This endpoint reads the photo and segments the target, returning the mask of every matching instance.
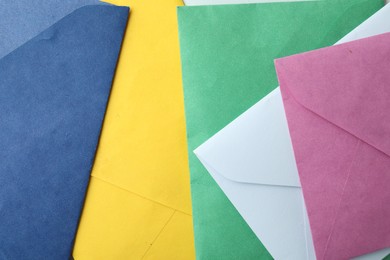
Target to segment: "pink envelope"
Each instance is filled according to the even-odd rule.
[[[317,259],[347,259],[390,247],[390,33],[280,59],[275,62],[301,183],[308,212]]]

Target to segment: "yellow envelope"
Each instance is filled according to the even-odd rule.
[[[110,0],[111,4],[131,6],[131,12],[111,95],[85,205],[77,236],[73,255],[76,260],[119,259],[195,259],[191,210],[189,177],[185,131],[184,108],[181,80],[176,7],[183,4],[178,0]]]

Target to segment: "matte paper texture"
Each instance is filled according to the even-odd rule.
[[[277,60],[276,65],[298,169],[309,217],[317,259],[347,259],[385,248],[390,246],[390,191],[388,187],[390,180],[390,121],[388,101],[390,97],[388,65],[390,64],[390,32],[389,33]]]
[[[80,8],[55,24],[22,46],[0,60],[0,190],[0,259],[68,259],[71,252],[100,133],[102,123],[125,27],[130,9],[124,7],[102,6],[98,5]]]
[[[186,6],[200,5],[214,5],[233,4],[241,4],[258,3],[262,3],[281,2],[286,2],[309,1],[307,0],[184,0],[184,2]]]
[[[333,44],[383,6],[383,1],[346,1],[279,3],[244,5],[185,7],[178,10],[183,82],[185,99],[188,145],[191,175],[191,187],[193,206],[195,237],[195,243],[198,259],[204,259],[223,256],[227,259],[246,258],[271,258],[262,245],[193,153],[194,149],[272,90],[278,86],[273,62],[275,58]]]
[[[314,248],[311,237],[309,224],[301,190],[291,142],[288,132],[287,120],[277,120],[285,116],[279,87],[265,97],[248,111],[238,118],[199,147],[194,152],[249,226],[260,240],[274,259],[291,259],[310,260],[315,259]]]
[[[56,22],[75,10],[83,6],[93,4],[104,4],[97,0],[49,0],[33,0],[35,1],[27,0],[0,0],[0,33],[1,37],[0,46],[0,58],[1,58],[45,30]]]
[[[76,260],[116,259],[194,259],[195,255],[191,207],[188,162],[186,150],[183,92],[181,84],[179,48],[176,10],[178,5],[182,5],[182,0],[113,0],[109,3],[120,5],[130,5],[132,10],[119,61],[92,175],[92,179],[76,240],[74,255]]]
[[[260,239],[272,256],[276,259],[284,259],[288,257],[294,259],[315,259],[314,247],[311,236],[311,232],[300,186],[299,178],[282,99],[280,89],[277,88],[209,139],[194,151],[203,164],[254,232]],[[387,22],[390,15],[390,6],[385,6],[363,23],[335,44],[339,44],[383,33],[390,32],[390,23]],[[375,260],[382,259],[390,252],[390,248],[354,258],[358,260]]]

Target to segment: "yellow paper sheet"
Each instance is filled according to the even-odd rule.
[[[181,82],[176,6],[183,5],[180,0],[109,0],[111,4],[131,6],[131,12],[114,82],[86,201],[77,236],[73,255],[76,260],[123,259],[195,259],[191,211],[188,164],[186,146],[183,96]]]

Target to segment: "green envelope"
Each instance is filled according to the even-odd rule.
[[[189,156],[191,177],[191,185],[196,254],[198,259],[273,259],[194,154],[193,150],[271,91],[278,86],[273,60],[277,58],[332,45],[378,10],[384,5],[383,0],[330,0],[326,1],[208,6],[178,7],[178,14],[180,42]]]

